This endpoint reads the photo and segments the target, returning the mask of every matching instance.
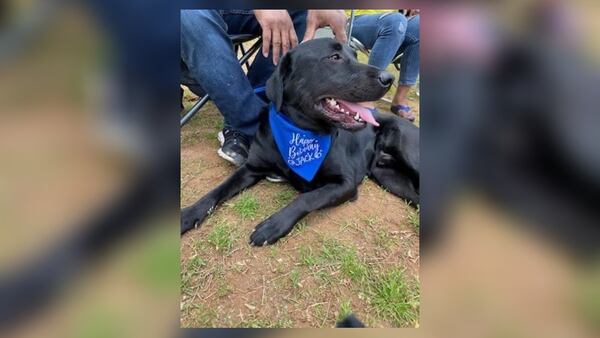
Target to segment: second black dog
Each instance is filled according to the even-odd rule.
[[[407,121],[390,114],[379,114],[375,116],[356,102],[376,101],[385,94],[393,82],[393,75],[374,67],[358,63],[354,50],[331,39],[316,39],[301,44],[284,55],[274,73],[267,83],[267,95],[277,110],[297,127],[324,135],[331,135],[331,146],[314,178],[309,182],[291,170],[282,157],[272,133],[267,108],[261,115],[260,126],[251,146],[248,161],[225,181],[194,204],[182,210],[181,219],[181,234],[202,223],[215,207],[272,173],[285,177],[301,194],[292,202],[258,225],[250,237],[250,243],[258,246],[272,244],[289,233],[297,222],[312,211],[341,204],[349,200],[357,200],[357,186],[368,176],[390,192],[415,204],[419,204],[419,129]]]

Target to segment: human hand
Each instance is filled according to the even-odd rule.
[[[336,40],[343,43],[347,43],[346,28],[347,18],[343,10],[308,10],[306,27],[306,31],[302,41],[306,41],[314,38],[315,32],[318,28],[330,26],[335,36]]]
[[[276,66],[280,56],[286,53],[291,48],[295,47],[298,43],[296,32],[295,32],[292,20],[286,10],[254,10],[254,14],[262,30],[262,49],[264,57],[268,57],[271,45],[272,43],[272,56],[273,62]]]

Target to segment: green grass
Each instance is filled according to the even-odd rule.
[[[366,225],[370,227],[370,228],[374,228],[374,226],[379,224],[379,220],[375,217],[373,216],[369,216],[365,218],[364,217],[363,221],[365,224]]]
[[[246,219],[254,219],[257,215],[260,205],[259,201],[254,195],[247,191],[245,191],[239,196],[238,200],[234,203],[233,207],[235,211],[241,218]]]
[[[221,118],[217,118],[213,120],[213,127],[216,132],[221,131],[224,127],[224,120]],[[216,138],[216,135],[215,136]]]
[[[338,316],[337,320],[339,321],[345,318],[351,314],[352,314],[351,306],[351,302],[352,302],[349,298],[348,300],[341,302]]]
[[[301,275],[299,270],[297,269],[293,269],[290,273],[289,275],[289,279],[291,283],[294,288],[299,288],[300,286]]]
[[[183,294],[191,294],[192,289],[191,289],[193,281],[192,279],[192,275],[190,273],[182,271],[181,274],[181,289]]]
[[[217,250],[223,252],[227,252],[231,250],[233,246],[234,238],[234,229],[232,225],[226,222],[222,221],[223,222],[216,223],[209,233],[207,237],[207,241]]]
[[[388,230],[381,229],[376,232],[375,239],[375,241],[374,241],[377,246],[381,248],[386,249],[390,248],[393,243],[393,239],[387,231]]]
[[[181,138],[180,140],[182,145],[189,146],[193,146],[197,144],[200,140],[200,134],[201,133],[193,131],[195,132],[183,133],[181,134]]]
[[[338,223],[340,230],[345,231],[350,228],[356,230],[357,226],[354,220],[344,220]]]
[[[311,267],[317,265],[318,259],[318,258],[314,253],[311,247],[301,246],[299,249],[299,259],[301,264],[305,266]]]
[[[299,249],[299,263],[304,266],[311,267],[325,267],[338,269],[353,281],[361,281],[368,276],[369,272],[368,266],[360,259],[354,247],[347,246],[334,239],[325,239],[322,244],[319,254],[315,253],[312,247],[301,246]],[[324,281],[332,281],[330,272],[321,269],[316,275]]]
[[[320,258],[324,261],[330,263],[336,263],[340,261],[341,257],[344,253],[346,251],[346,247],[341,243],[337,240],[333,239],[326,239],[323,243],[321,250]]]
[[[305,218],[304,220],[299,221],[294,227],[290,235],[291,236],[292,236],[303,231],[306,227],[307,226],[307,222]]]
[[[417,210],[409,212],[409,222],[417,232],[418,231],[420,230],[420,209],[418,206]]]
[[[326,310],[323,304],[317,304],[317,305],[313,307],[313,313],[316,318],[320,321],[325,321],[326,319]]]
[[[405,280],[403,272],[398,269],[394,269],[375,278],[371,284],[370,291],[373,305],[378,315],[389,320],[398,326],[406,326],[416,322],[418,315],[418,310],[419,298],[417,293],[411,289]]]
[[[285,206],[292,202],[297,195],[296,191],[290,187],[285,187],[284,189],[276,193],[276,194],[273,199],[273,204],[278,208],[286,207]]]
[[[342,254],[341,259],[341,271],[346,275],[353,281],[359,281],[368,275],[368,268],[359,258],[355,250],[348,250]]]
[[[331,264],[339,268],[340,271],[354,281],[359,281],[368,275],[368,268],[360,259],[354,247],[347,246],[336,240],[329,239],[331,240],[325,240],[323,244],[321,254],[319,258],[322,263]]]
[[[219,144],[217,137],[217,134],[213,131],[204,131],[196,138],[201,138],[207,141],[212,142],[215,146],[215,148],[218,148]]]
[[[196,327],[200,328],[205,327],[214,327],[214,322],[218,319],[218,314],[215,309],[207,308],[199,304],[194,304],[190,310],[193,315],[189,317],[194,318],[191,327]]]
[[[280,252],[278,247],[276,246],[270,246],[269,249],[269,257],[273,260],[277,260],[275,259],[279,258]]]
[[[219,283],[219,285],[217,291],[217,296],[220,297],[224,297],[231,293],[232,292],[232,288],[229,285],[227,281],[223,280],[222,279]]]
[[[206,266],[207,262],[205,260],[198,256],[196,256],[188,261],[187,268],[187,272],[192,273],[198,273],[199,270],[205,266]]]

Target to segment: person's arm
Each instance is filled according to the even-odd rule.
[[[335,36],[336,40],[343,43],[347,43],[346,28],[347,18],[343,10],[308,10],[307,18],[306,31],[302,41],[310,40],[314,38],[315,32],[318,28],[330,26]]]

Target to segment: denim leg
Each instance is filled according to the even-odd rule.
[[[407,20],[405,16],[399,13],[387,13],[371,15],[362,15],[355,17],[352,36],[358,39],[366,48],[370,49],[369,65],[372,65],[381,69],[385,69],[391,62],[403,41],[407,25]]]
[[[258,122],[258,116],[264,104],[254,93],[251,85],[239,64],[227,32],[227,25],[217,10],[181,10],[181,57],[188,71],[183,76],[192,79],[199,83],[213,101],[224,117],[225,125],[241,132],[251,138],[256,133]]]
[[[228,34],[252,34],[261,35],[262,31],[260,26],[251,11],[223,11],[223,18],[229,27]],[[262,54],[262,47],[256,55],[250,67],[247,77],[254,88],[264,85],[275,69],[275,65],[273,64],[271,55],[265,58]],[[288,11],[293,23],[299,42],[304,35],[306,27],[306,20],[307,10],[299,11]]]
[[[409,19],[404,41],[400,48],[398,53],[404,53],[400,61],[401,70],[400,71],[399,85],[404,85],[411,86],[415,85],[419,74],[420,63],[419,58],[419,54],[420,16],[417,15]]]

